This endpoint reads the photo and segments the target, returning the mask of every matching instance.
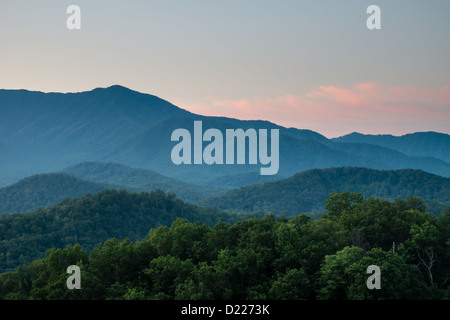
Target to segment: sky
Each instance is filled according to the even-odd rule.
[[[0,89],[24,89],[47,92],[78,92],[119,84],[140,92],[156,95],[194,113],[238,118],[267,120],[283,126],[314,130],[330,138],[352,133],[401,135],[419,131],[435,131],[450,134],[450,9],[450,1],[446,0],[369,0],[158,0],[71,0],[54,0],[28,1],[22,0],[0,0]],[[81,30],[69,30],[66,25],[68,6],[74,4],[81,8]],[[372,4],[381,8],[381,30],[368,30],[366,23],[370,15],[366,10]]]

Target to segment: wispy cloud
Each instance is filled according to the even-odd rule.
[[[345,88],[334,86],[320,86],[302,95],[290,94],[282,95],[264,99],[249,99],[231,100],[208,97],[198,104],[183,105],[192,112],[209,115],[233,117],[246,120],[253,119],[259,119],[268,120],[284,126],[311,129],[319,132],[329,137],[334,137],[356,131],[364,133],[388,133],[397,135],[419,131],[435,131],[450,133],[450,85],[437,88],[414,87],[408,86],[390,86],[372,82],[355,84],[352,88]]]

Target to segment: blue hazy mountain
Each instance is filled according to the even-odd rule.
[[[168,177],[162,175],[154,171],[147,169],[132,168],[121,164],[113,163],[87,162],[71,166],[63,170],[64,173],[86,180],[116,186],[121,186],[130,191],[139,191],[150,192],[158,189],[170,193],[176,194],[177,198],[189,202],[195,202],[205,198],[222,194],[230,188],[217,187],[218,184],[207,186],[197,185],[188,183]]]
[[[419,157],[433,157],[444,161],[450,164],[450,137],[449,135],[436,132],[418,132],[401,136],[385,135],[367,135],[355,132],[332,140],[336,142],[357,143],[361,143],[381,146],[399,151],[407,155]]]
[[[227,129],[280,129],[280,168],[277,179],[315,168],[346,167],[365,167],[377,169],[419,169],[450,178],[450,165],[447,161],[449,150],[445,149],[439,154],[430,149],[417,154],[408,154],[401,147],[376,145],[365,142],[348,142],[328,139],[319,133],[293,128],[286,128],[267,121],[246,121],[222,117],[208,117],[191,113],[153,95],[141,93],[116,85],[106,88],[98,88],[91,91],[75,93],[46,93],[23,90],[0,90],[0,151],[5,151],[0,157],[0,186],[6,186],[32,174],[56,172],[83,162],[112,162],[135,168],[148,169],[168,177],[196,184],[207,184],[214,178],[259,172],[261,165],[174,165],[171,160],[171,151],[176,143],[171,141],[171,134],[175,129],[185,128],[193,132],[193,120],[202,120],[204,131],[210,128],[217,128],[223,132]],[[442,145],[439,141],[430,145]],[[447,139],[447,134],[439,137]]]
[[[66,166],[88,160],[94,160],[102,156],[104,151],[119,144],[132,136],[141,132],[156,122],[168,116],[179,115],[188,115],[188,112],[177,107],[164,100],[151,95],[139,93],[117,85],[107,88],[98,88],[88,92],[72,93],[46,93],[23,90],[0,90],[0,145],[10,149],[15,155],[15,162],[5,167],[3,161],[0,165],[2,172],[7,172],[9,177],[21,178],[36,173],[56,171]]]

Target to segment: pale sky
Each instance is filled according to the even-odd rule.
[[[450,0],[341,0],[158,0],[131,0],[127,1],[101,0],[50,1],[0,0],[0,89],[24,89],[48,92],[77,92],[119,84],[141,92],[153,94],[195,113],[233,117],[241,119],[264,119],[284,126],[314,130],[328,137],[335,137],[356,131],[368,134],[381,133],[399,135],[419,131],[436,131],[450,134],[450,10]],[[370,30],[366,27],[367,7],[373,3],[381,8],[381,30]],[[67,6],[77,4],[81,10],[81,30],[67,30]]]

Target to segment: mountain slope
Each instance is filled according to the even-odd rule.
[[[283,179],[283,177],[277,175],[273,176],[268,176],[260,175],[259,172],[250,172],[246,173],[232,175],[220,176],[221,177],[214,178],[204,184],[209,187],[213,187],[220,186],[225,189],[230,190],[232,189],[259,183],[270,182],[278,180]]]
[[[24,214],[16,214],[0,216],[0,269],[0,273],[30,262],[35,259],[43,257],[46,251],[51,248],[61,248],[78,243],[86,250],[92,250],[96,244],[111,238],[123,239],[128,238],[133,241],[140,240],[147,234],[150,229],[163,225],[169,226],[178,218],[184,218],[191,222],[202,222],[211,226],[220,221],[232,223],[249,217],[244,215],[232,216],[214,209],[198,207],[184,202],[162,192],[158,191],[147,193],[129,193],[125,191],[106,190],[95,194],[89,194],[76,199],[67,199],[52,207]]]
[[[14,180],[37,173],[58,171],[69,165],[86,161],[96,160],[113,147],[145,129],[152,124],[166,117],[176,115],[188,116],[190,113],[175,106],[157,97],[148,94],[144,94],[119,86],[112,86],[108,88],[98,88],[88,92],[72,93],[46,93],[23,90],[0,90],[0,142],[20,156],[14,166],[4,163],[0,163],[0,169],[8,173]]]
[[[421,157],[432,157],[450,163],[450,135],[436,132],[416,132],[418,133],[407,134],[402,136],[384,135],[366,135],[358,133],[352,133],[332,140],[336,142],[359,143],[363,143],[382,146],[388,148],[401,152],[407,155]]]
[[[176,165],[172,163],[170,158],[171,150],[178,142],[161,143],[161,141],[167,140],[175,129],[184,128],[193,133],[194,120],[202,120],[203,131],[213,128],[217,129],[224,133],[229,128],[241,128],[245,130],[252,128],[256,130],[276,128],[280,130],[279,147],[279,175],[286,177],[313,168],[360,166],[381,169],[397,169],[403,165],[405,159],[423,169],[421,161],[391,150],[394,155],[393,160],[397,157],[398,161],[383,161],[370,154],[348,152],[341,144],[317,138],[312,139],[310,133],[301,138],[300,130],[296,135],[290,130],[265,121],[238,121],[234,119],[196,116],[192,118],[180,117],[173,117],[167,118],[157,123],[144,132],[133,137],[119,146],[105,158],[118,163],[123,163],[136,168],[150,168],[162,174],[185,181],[189,181],[198,184],[204,184],[213,179],[223,176],[241,174],[251,172],[259,172],[261,165],[225,165]],[[442,167],[436,166],[443,175],[450,175],[450,166],[444,163]],[[434,170],[434,166],[428,166],[429,170]]]
[[[254,185],[232,190],[222,196],[210,198],[199,202],[200,205],[213,206],[223,210],[250,212],[255,211],[272,212],[276,213],[287,212],[291,214],[324,209],[324,200],[328,198],[333,191],[338,192],[348,191],[361,193],[365,197],[374,197],[392,200],[396,198],[405,198],[410,195],[438,202],[444,205],[450,205],[450,178],[445,178],[424,172],[420,170],[400,170],[394,171],[390,170],[382,171],[364,168],[333,168],[324,170],[315,169],[297,174],[289,178],[278,181]]]
[[[78,93],[45,93],[22,90],[0,90],[0,109],[2,113],[0,120],[0,135],[3,141],[13,148],[19,145],[31,147],[35,144],[46,143],[50,146],[61,147],[70,141],[71,147],[102,147],[118,140],[125,139],[152,124],[168,116],[189,114],[188,112],[152,95],[144,94],[119,86],[112,86],[108,88],[98,88],[91,91]]]
[[[40,174],[25,178],[10,186],[6,187],[0,189],[0,215],[18,212],[23,213],[53,205],[66,198],[75,198],[88,193],[95,193],[110,188],[115,188],[115,186],[82,180],[73,176],[61,173],[55,173],[51,174]]]
[[[375,165],[364,165],[364,161],[362,162],[362,166],[377,169],[409,169],[407,168],[419,169],[431,173],[448,177],[450,177],[450,168],[449,163],[439,159],[431,157],[413,156],[409,156],[401,152],[381,146],[364,143],[337,143],[331,142],[326,144],[333,149],[346,152],[350,154],[368,159],[375,159],[379,162]]]

